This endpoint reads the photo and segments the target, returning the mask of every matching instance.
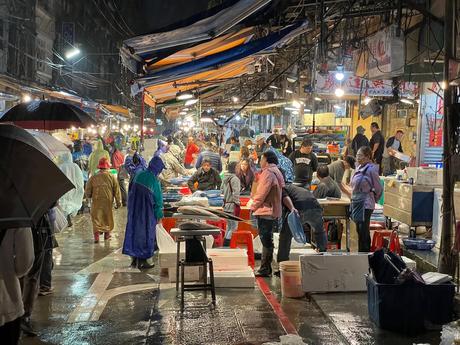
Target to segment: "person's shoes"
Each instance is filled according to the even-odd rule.
[[[274,272],[273,275],[279,278],[280,278],[280,274],[281,274],[279,270],[278,270]]]
[[[70,215],[67,216],[68,227],[72,227],[73,226],[72,219]]]
[[[94,243],[97,243],[95,244],[99,243],[99,236],[100,236],[99,232],[94,232]]]
[[[31,317],[23,317],[22,319],[21,317],[21,322],[20,327],[23,333],[28,336],[30,337],[34,337],[38,335],[31,325],[30,318]]]
[[[230,247],[230,244],[231,240],[229,239],[224,239],[223,246],[224,247]]]
[[[263,269],[262,268],[258,270],[255,274],[256,277],[269,277],[271,276],[271,272],[269,270]]]
[[[137,263],[138,259],[134,257],[132,257],[132,261],[131,262],[130,267],[135,268],[137,267]]]
[[[111,238],[111,234],[108,232],[104,232],[104,240],[110,240]]]
[[[154,267],[154,264],[152,264],[148,263],[146,259],[138,259],[137,262],[137,268],[140,269],[150,269]]]
[[[45,287],[47,288],[40,288],[38,295],[41,296],[46,296],[52,294],[54,292],[54,288],[50,287],[50,288]]]

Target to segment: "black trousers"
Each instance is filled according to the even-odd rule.
[[[1,343],[5,345],[16,345],[19,343],[20,335],[20,324],[21,318],[17,318],[17,319],[10,322],[6,323],[2,326],[0,326],[0,335]]]
[[[365,211],[364,222],[360,222],[356,223],[357,230],[358,234],[358,251],[361,252],[369,252],[370,250],[371,245],[370,230],[370,219],[373,212],[373,210],[371,209],[366,209]]]

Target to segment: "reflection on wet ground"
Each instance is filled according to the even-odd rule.
[[[158,266],[150,270],[142,272],[136,269],[129,268],[130,259],[121,254],[126,214],[126,208],[115,211],[115,229],[110,241],[93,244],[89,215],[77,216],[72,227],[57,236],[59,247],[55,251],[55,267],[53,273],[54,294],[40,297],[33,315],[33,324],[40,334],[38,338],[24,338],[22,343],[26,345],[49,344],[77,345],[120,344],[259,344],[270,341],[278,341],[279,336],[285,333],[277,315],[259,289],[217,289],[217,307],[212,309],[201,292],[187,293],[185,312],[181,314],[174,284],[170,284],[165,277],[160,277]],[[415,339],[403,338],[391,333],[380,331],[368,320],[366,294],[332,294],[314,295],[312,299],[293,299],[281,298],[279,278],[266,279],[269,287],[280,302],[282,309],[307,344],[410,344],[420,342],[435,344],[439,343],[439,333],[430,333]]]

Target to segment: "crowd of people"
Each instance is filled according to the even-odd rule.
[[[242,137],[232,135],[226,143],[218,145],[218,136],[185,138],[186,142],[174,137],[158,140],[157,149],[148,164],[136,147],[125,149],[118,141],[98,138],[92,142],[87,138],[75,141],[68,154],[60,157],[58,165],[75,187],[58,201],[31,231],[15,231],[2,232],[0,257],[5,264],[0,268],[0,290],[9,292],[0,295],[0,337],[8,333],[15,339],[21,329],[26,335],[36,335],[30,320],[37,295],[52,294],[53,249],[58,245],[55,238],[55,212],[62,213],[69,227],[77,213],[90,209],[94,242],[98,244],[103,233],[103,241],[110,241],[114,223],[113,208],[127,207],[127,223],[122,253],[131,257],[131,266],[140,269],[150,269],[153,265],[149,260],[155,251],[155,228],[163,219],[162,187],[167,186],[172,178],[189,176],[187,184],[191,191],[222,190],[224,211],[240,216],[240,196],[250,196],[249,208],[256,222],[263,249],[260,268],[255,272],[259,277],[272,275],[273,248],[273,231],[281,232],[277,262],[288,260],[292,236],[287,223],[287,215],[292,212],[299,216],[306,232],[320,252],[327,250],[327,238],[324,229],[320,199],[328,198],[339,199],[344,195],[350,197],[353,205],[360,205],[360,209],[354,209],[353,219],[356,223],[359,240],[359,251],[370,251],[369,222],[373,209],[382,192],[379,177],[382,163],[385,171],[394,169],[394,151],[402,152],[401,141],[403,133],[399,131],[385,143],[377,125],[372,123],[373,135],[370,142],[363,139],[364,128],[358,128],[358,134],[348,146],[348,154],[328,165],[320,164],[313,150],[315,144],[306,136],[296,150],[288,137],[276,130],[270,136]],[[238,224],[229,220],[223,245],[227,247]]]

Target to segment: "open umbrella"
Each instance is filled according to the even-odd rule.
[[[96,125],[96,121],[86,112],[75,106],[67,103],[51,101],[43,101],[33,101],[26,103],[21,103],[15,106],[8,111],[0,118],[0,122],[11,122],[23,128],[32,129],[51,130],[64,129],[74,127],[86,128],[92,125]]]
[[[27,130],[41,145],[46,152],[49,157],[57,164],[59,157],[68,154],[70,151],[68,147],[60,141],[53,136],[45,132],[38,131],[32,130]]]
[[[63,195],[75,187],[61,171],[48,157],[45,151],[32,135],[25,130],[10,124],[0,124],[0,222],[0,229],[19,227],[27,227],[35,225],[47,210]]]

